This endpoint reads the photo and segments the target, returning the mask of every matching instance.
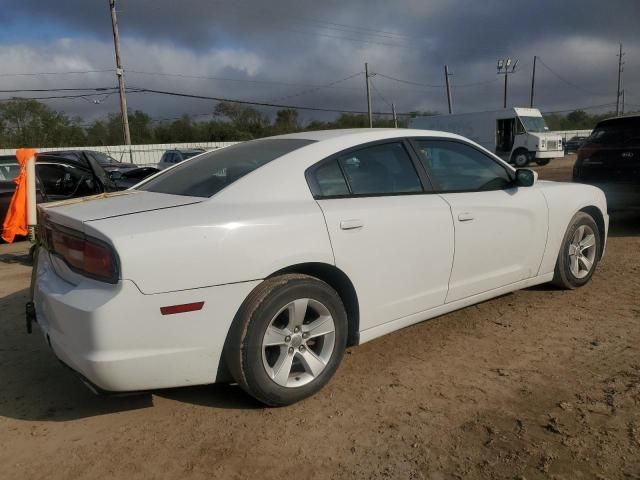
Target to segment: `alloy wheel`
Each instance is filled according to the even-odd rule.
[[[262,355],[263,365],[270,378],[278,385],[291,388],[299,387],[307,384],[316,378],[323,372],[333,353],[335,345],[335,325],[333,317],[327,307],[317,300],[308,298],[294,300],[286,305],[273,317],[266,330],[262,342]]]

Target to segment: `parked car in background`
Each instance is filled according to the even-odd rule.
[[[123,190],[136,184],[146,177],[159,171],[152,167],[139,167],[133,164],[120,162],[101,152],[82,150],[48,152],[38,154],[36,161],[36,182],[37,202],[47,202],[92,195],[104,192]],[[15,189],[15,179],[19,172],[19,166],[14,155],[0,156],[0,226],[4,220],[7,210]]]
[[[538,181],[535,171],[515,169],[489,151],[463,137],[449,133],[404,129],[358,129],[307,132],[255,140],[208,152],[146,180],[128,192],[87,201],[40,205],[38,233],[42,245],[36,258],[32,303],[27,304],[28,324],[35,319],[56,356],[98,390],[129,391],[233,381],[262,402],[281,406],[306,398],[321,389],[337,370],[347,346],[362,343],[418,322],[522,288],[552,281],[561,288],[577,288],[589,282],[604,250],[608,224],[606,201],[601,190],[587,185]]]
[[[565,154],[575,153],[588,137],[589,136],[585,136],[578,135],[572,137],[564,143],[564,150]]]
[[[62,157],[73,159],[74,158],[80,161],[97,162],[100,168],[107,173],[116,190],[126,189],[134,185],[143,179],[159,171],[158,168],[147,166],[140,166],[133,163],[123,162],[118,160],[103,152],[87,150],[71,150],[67,151],[56,151],[43,153],[42,155]]]
[[[205,149],[201,148],[193,148],[189,149],[171,149],[164,152],[158,165],[158,168],[161,170],[170,167],[196,155],[198,155],[205,152]]]
[[[611,209],[623,209],[631,207],[640,207],[640,116],[629,116],[609,119],[599,122],[592,133],[578,150],[573,172],[573,181],[590,184],[600,187],[605,193]]]

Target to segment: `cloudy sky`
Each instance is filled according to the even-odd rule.
[[[496,60],[504,56],[519,59],[516,71],[509,79],[509,105],[528,105],[533,56],[537,54],[536,105],[545,112],[607,104],[598,110],[614,109],[619,42],[624,43],[625,58],[624,84],[628,109],[640,109],[640,1],[636,0],[395,0],[274,0],[270,2],[251,0],[118,0],[117,8],[127,86],[290,105],[355,110],[366,110],[363,64],[368,61],[372,74],[374,110],[388,112],[393,101],[398,111],[429,110],[446,111],[443,65],[448,63],[452,76],[454,112],[463,112],[501,108],[503,77],[496,74]],[[108,0],[0,0],[0,90],[50,88],[115,87],[114,58]],[[216,102],[163,96],[147,93],[128,94],[129,109],[143,109],[155,118],[170,118],[184,114],[205,114],[212,111]],[[91,120],[119,110],[116,94],[46,101],[53,108]],[[302,119],[327,118],[326,114],[301,111]],[[18,75],[32,72],[90,72],[46,75]],[[27,96],[58,95],[50,93],[23,93]],[[0,99],[19,94],[4,92]]]

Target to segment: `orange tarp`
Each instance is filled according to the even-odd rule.
[[[29,158],[37,154],[36,150],[32,149],[22,148],[17,150],[16,155],[20,168],[19,175],[15,178],[16,188],[3,223],[2,239],[9,243],[13,242],[16,235],[26,236],[28,234],[27,221],[27,192],[26,169],[26,163]]]

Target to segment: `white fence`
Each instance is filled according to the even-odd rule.
[[[563,138],[563,142],[565,142],[575,136],[588,136],[591,134],[592,130],[566,130],[564,131],[552,131],[552,133],[561,135]]]
[[[125,162],[131,162],[143,166],[156,166],[160,160],[161,156],[166,150],[173,149],[203,148],[207,150],[211,150],[228,146],[235,144],[240,142],[194,142],[191,143],[157,144],[135,145],[100,146],[74,147],[36,148],[38,152],[69,150],[92,150],[106,153],[118,160]],[[10,155],[15,154],[16,149],[0,149],[0,155]]]

